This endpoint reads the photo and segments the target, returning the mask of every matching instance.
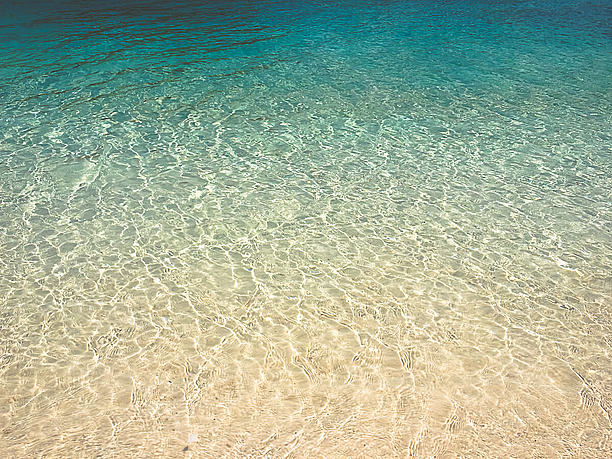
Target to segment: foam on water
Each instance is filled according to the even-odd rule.
[[[7,7],[0,15],[0,449],[11,457],[241,455],[300,456],[606,456],[612,454],[612,156],[610,150],[610,10],[605,1],[455,2],[133,2],[90,4],[73,2]]]

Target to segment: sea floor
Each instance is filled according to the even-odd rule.
[[[12,457],[612,457],[612,180],[609,10],[603,2],[348,2],[223,2],[211,3],[128,2],[91,5],[68,1],[0,12],[0,384],[0,456]]]

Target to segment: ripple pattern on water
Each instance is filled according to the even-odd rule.
[[[604,1],[460,2],[141,2],[84,3],[64,1],[27,8],[15,4],[0,14],[0,401],[0,447],[9,457],[152,456],[385,457],[526,456],[609,457],[612,453],[612,181],[609,9]]]

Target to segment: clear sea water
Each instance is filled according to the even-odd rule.
[[[304,457],[611,457],[612,448],[612,5],[608,0],[458,1],[116,1],[2,2],[0,13],[0,449],[4,457],[204,457],[233,456]]]

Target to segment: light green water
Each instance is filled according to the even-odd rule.
[[[535,12],[528,2],[507,10],[501,3],[438,2],[334,5],[317,2],[300,5],[253,3],[194,6],[152,2],[148,5],[95,8],[65,4],[61,10],[15,11],[2,31],[0,150],[0,448],[11,457],[200,457],[219,456],[324,457],[369,456],[605,457],[611,452],[612,380],[612,164],[610,150],[610,42],[601,5],[544,4]]]

